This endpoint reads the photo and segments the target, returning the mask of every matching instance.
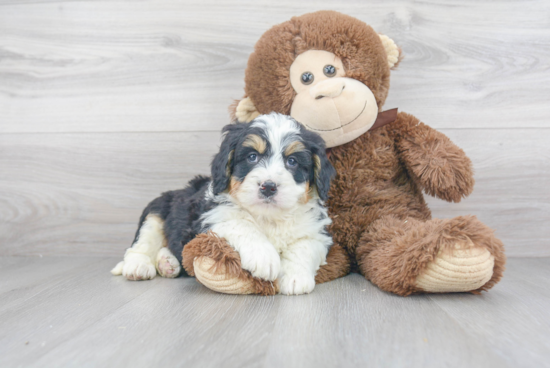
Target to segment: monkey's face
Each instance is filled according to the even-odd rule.
[[[259,115],[274,112],[289,114],[308,129],[321,135],[328,147],[342,145],[354,140],[370,129],[379,117],[382,125],[386,118],[378,114],[386,99],[389,89],[391,71],[400,61],[400,49],[391,38],[380,34],[360,20],[334,11],[320,11],[293,18],[268,30],[255,45],[254,51],[250,56],[245,73],[245,95],[235,107],[235,119],[240,122],[249,122]]]
[[[374,94],[366,85],[356,79],[346,78],[344,67],[340,58],[328,51],[316,50],[310,50],[301,54],[295,59],[290,68],[290,80],[293,88],[297,94],[291,107],[290,115],[309,129],[321,135],[328,147],[334,147],[348,142],[358,137],[367,131],[375,122],[379,111]]]

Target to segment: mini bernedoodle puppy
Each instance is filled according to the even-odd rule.
[[[324,142],[320,136],[308,130],[289,116],[273,113],[258,117],[249,123],[229,125],[224,128],[224,139],[211,167],[212,178],[197,176],[185,189],[166,192],[149,204],[142,214],[133,245],[126,252],[123,260],[111,272],[116,275],[123,275],[130,280],[143,280],[155,278],[157,272],[164,277],[177,277],[180,272],[182,247],[200,233],[211,231],[224,238],[240,255],[243,269],[250,271],[253,276],[272,281],[278,279],[281,294],[298,294],[309,293],[314,289],[316,272],[325,261],[333,240],[326,230],[331,221],[324,206],[331,180],[335,172],[326,155]]]

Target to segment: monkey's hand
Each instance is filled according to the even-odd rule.
[[[472,192],[474,184],[472,163],[463,150],[458,147],[445,135],[422,123],[414,116],[404,113],[399,113],[397,120],[391,130],[396,134],[397,146],[401,157],[410,175],[424,190],[428,194],[450,202],[458,202]]]

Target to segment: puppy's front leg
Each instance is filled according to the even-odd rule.
[[[211,230],[219,236],[225,238],[230,245],[240,254],[242,268],[251,272],[252,276],[266,280],[272,281],[276,280],[279,274],[281,265],[280,256],[273,245],[262,232],[260,232],[256,225],[246,220],[232,220],[212,225]]]
[[[315,286],[315,275],[320,266],[325,263],[328,250],[326,245],[317,240],[311,239],[303,239],[293,244],[282,253],[281,266],[281,271],[279,278],[280,293],[288,295],[298,295],[312,292]]]

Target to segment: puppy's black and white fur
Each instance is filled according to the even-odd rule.
[[[113,274],[121,274],[131,280],[152,279],[158,273],[165,277],[176,277],[180,272],[182,248],[199,233],[211,231],[224,238],[240,254],[242,267],[256,277],[268,280],[278,279],[282,294],[301,294],[311,292],[315,285],[315,273],[324,262],[332,241],[326,230],[331,221],[323,204],[327,197],[331,177],[336,173],[326,157],[324,142],[320,136],[307,130],[290,117],[273,113],[259,117],[249,123],[229,125],[222,129],[225,135],[219,152],[212,162],[212,179],[198,176],[185,189],[167,192],[150,203],[143,212],[133,245],[126,252],[124,259],[112,270]]]

